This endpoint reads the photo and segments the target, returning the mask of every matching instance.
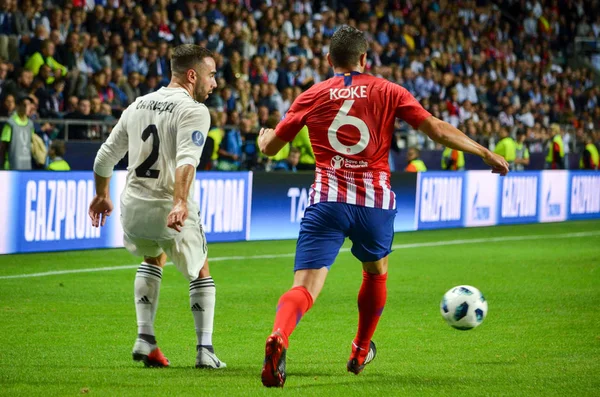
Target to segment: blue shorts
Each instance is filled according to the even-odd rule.
[[[353,244],[351,251],[360,262],[372,262],[383,258],[390,254],[394,235],[394,222],[396,211],[358,206],[344,203],[324,202],[307,207],[302,220],[296,251],[294,271],[305,269],[319,269],[323,267],[331,268],[346,237],[349,237]]]

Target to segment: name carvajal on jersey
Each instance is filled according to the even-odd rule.
[[[136,109],[157,111],[160,114],[164,112],[172,113],[177,104],[173,102],[169,101],[142,100],[139,100],[136,105]]]
[[[350,86],[352,87],[340,88],[330,88],[329,93],[330,91],[330,100],[343,99],[352,99],[367,98],[367,86]]]

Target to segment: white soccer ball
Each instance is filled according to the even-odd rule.
[[[444,296],[440,305],[440,309],[442,316],[451,327],[461,330],[470,330],[480,325],[486,317],[488,309],[488,305],[486,300],[482,293],[475,287],[466,285],[462,285],[450,289]]]

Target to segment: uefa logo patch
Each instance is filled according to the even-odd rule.
[[[195,145],[201,147],[204,143],[204,137],[202,133],[199,131],[197,130],[192,133],[192,140]]]

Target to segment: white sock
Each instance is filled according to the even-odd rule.
[[[162,268],[158,266],[153,265],[142,262],[137,272],[134,284],[134,291],[138,329],[138,335],[141,334],[154,336],[154,322],[158,305],[160,287],[162,276]]]
[[[207,277],[190,282],[190,303],[191,309],[194,319],[198,345],[208,347],[212,347],[212,339],[216,290],[212,277]]]

